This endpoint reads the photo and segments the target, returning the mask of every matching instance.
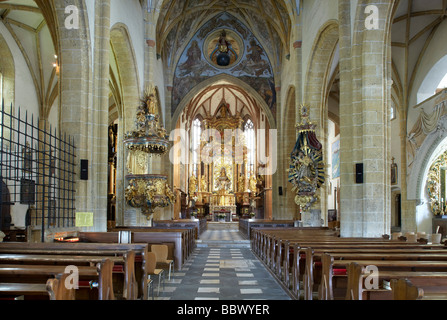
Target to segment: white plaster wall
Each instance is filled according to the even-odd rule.
[[[113,27],[116,23],[121,23],[127,26],[130,39],[134,50],[138,74],[140,88],[140,92],[144,92],[144,59],[145,43],[144,16],[142,8],[138,0],[111,0],[110,26]]]
[[[413,106],[421,102],[427,98],[426,94],[430,93],[425,91],[419,92],[424,80],[431,70],[432,72],[431,77],[435,78],[436,85],[440,82],[447,71],[447,58],[444,58],[444,63],[441,69],[439,65],[434,70],[433,68],[437,62],[447,55],[447,47],[445,44],[445,36],[447,33],[447,21],[443,21],[440,25],[437,30],[426,51],[426,53],[422,59],[418,68],[415,78],[412,91],[410,96],[409,105]],[[418,99],[418,92],[420,96]],[[408,116],[411,116],[410,112]]]
[[[25,112],[28,112],[28,119],[30,119],[33,114],[35,123],[37,125],[38,109],[38,101],[35,87],[29,70],[26,62],[20,50],[15,41],[2,22],[0,24],[0,31],[8,45],[14,59],[15,71],[15,97],[13,103],[14,111],[17,116],[18,108],[19,106],[21,110],[21,117],[23,120],[25,116]],[[25,227],[25,216],[28,206],[18,203],[11,207],[11,213],[12,223],[17,227]],[[11,182],[5,181],[10,186]],[[21,138],[22,143],[25,141]],[[19,187],[16,191],[19,192]],[[10,191],[11,193],[15,191],[11,190]]]
[[[95,30],[95,0],[86,0],[88,1],[84,1],[86,8],[87,12],[88,24],[88,29],[90,33],[90,50],[91,48],[90,56],[92,60],[90,65],[93,65],[95,41],[94,42],[95,36],[94,38]]]
[[[315,1],[304,1],[302,15],[303,13],[303,26],[302,24],[303,32],[302,55],[303,57],[302,62],[305,69],[303,69],[303,78],[306,79],[307,75],[309,61],[311,60],[312,50],[321,27],[330,20],[338,20],[338,1],[328,0],[321,0]],[[304,80],[302,85],[305,86]]]

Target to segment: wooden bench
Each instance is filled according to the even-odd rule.
[[[351,296],[353,291],[355,293],[354,297],[359,298],[358,294],[359,290],[354,290],[351,284],[346,284],[346,287],[341,286],[342,290],[338,296],[335,292],[334,283],[334,277],[343,277],[347,283],[347,269],[351,263],[356,263],[362,266],[376,266],[380,272],[387,271],[413,271],[428,272],[436,271],[440,272],[446,270],[447,266],[447,259],[443,260],[431,260],[429,255],[423,258],[427,260],[415,260],[410,258],[407,260],[402,256],[400,261],[393,258],[389,259],[384,258],[379,255],[375,255],[376,259],[369,258],[371,260],[364,260],[360,257],[354,260],[334,260],[334,258],[331,254],[324,253],[322,257],[322,275],[319,288],[319,300],[333,300],[339,298],[346,298],[346,291]],[[338,274],[333,272],[334,269],[341,271]],[[368,259],[368,256],[363,258]]]
[[[179,231],[162,229],[139,229],[124,228],[111,232],[80,232],[79,237],[82,242],[97,243],[117,243],[119,238],[119,231],[131,231],[131,240],[132,244],[143,243],[148,245],[148,251],[151,251],[151,244],[166,244],[169,249],[168,259],[173,259],[175,262],[175,269],[180,271],[189,256],[189,248],[187,245],[187,236],[188,232],[184,230]]]
[[[35,264],[28,265],[24,264],[7,265],[2,263],[0,266],[0,296],[19,296],[34,297],[39,296],[53,300],[58,300],[62,299],[75,300],[95,299],[102,300],[115,300],[113,288],[112,274],[114,262],[109,259],[104,259],[95,266],[77,266],[79,278],[79,290],[69,289],[65,286],[65,281],[69,275],[66,271],[66,266],[61,265]],[[93,281],[97,284],[97,290],[91,290]],[[89,283],[86,285],[81,283],[84,281]],[[90,290],[80,290],[87,287]]]
[[[346,294],[346,300],[394,300],[392,288],[392,283],[401,280],[409,281],[413,285],[417,286],[424,293],[426,298],[429,296],[438,296],[447,293],[447,272],[422,271],[400,270],[389,271],[379,270],[378,274],[374,275],[376,277],[375,282],[376,288],[366,287],[364,281],[369,281],[370,273],[365,272],[365,266],[359,263],[355,262],[349,264],[347,274],[348,278],[348,282]],[[382,285],[386,283],[389,285]]]
[[[256,228],[277,228],[294,227],[295,221],[293,220],[274,220],[254,219],[240,219],[239,222],[239,231],[248,239],[252,240],[252,230]]]
[[[181,237],[181,247],[178,246],[178,242],[174,242],[174,251],[176,255],[180,255],[181,252],[181,258],[177,259],[182,262],[179,266],[179,271],[182,265],[189,259],[195,248],[196,243],[195,228],[186,226],[181,228],[157,228],[153,227],[149,228],[143,228],[139,227],[124,229],[127,230],[129,229],[135,233],[136,240],[140,236],[139,233],[156,233],[160,235],[164,238],[168,237],[172,237],[176,233],[180,233]],[[168,258],[175,260],[175,255]],[[164,243],[167,243],[166,240],[163,239]],[[148,238],[143,235],[142,238]],[[158,242],[153,244],[159,244]],[[134,241],[137,242],[137,240]]]
[[[310,268],[306,263],[300,263],[300,252],[303,252],[307,247],[318,248],[324,252],[324,250],[331,250],[335,247],[340,250],[347,250],[348,252],[354,248],[358,247],[364,250],[381,250],[385,248],[389,250],[415,249],[430,250],[434,248],[443,248],[439,245],[426,245],[418,243],[412,243],[386,240],[381,238],[368,239],[358,238],[338,238],[329,230],[294,230],[290,229],[272,230],[259,229],[253,231],[253,236],[252,249],[276,275],[279,280],[299,298],[299,284],[300,278],[304,285],[304,294],[306,299],[312,299],[313,279],[312,280],[313,271],[313,264]]]
[[[153,220],[153,228],[171,229],[182,228],[191,228],[191,227],[195,229],[195,239],[197,240],[203,232],[207,230],[207,223],[206,218],[200,218],[196,219],[191,219],[169,220]]]
[[[146,262],[145,264],[148,248],[147,244],[110,244],[100,243],[96,244],[90,243],[0,243],[0,263],[54,264],[65,265],[73,264],[81,266],[84,265],[92,265],[100,262],[106,258],[111,260],[114,264],[114,269],[115,295],[125,299],[133,300],[139,298],[146,299],[147,295],[146,278],[147,280]]]
[[[317,279],[316,284],[321,286],[328,279],[323,277],[329,277],[328,267],[322,260],[322,256],[331,252],[336,255],[336,259],[344,259],[348,258],[362,260],[368,259],[393,260],[405,259],[412,260],[422,260],[421,255],[425,255],[427,259],[444,259],[442,255],[446,255],[447,251],[437,250],[434,252],[431,246],[423,245],[415,246],[404,243],[400,244],[383,244],[379,246],[373,246],[356,242],[348,246],[344,245],[333,244],[330,249],[326,246],[320,247],[316,244],[302,248],[295,244],[294,249],[298,254],[293,256],[295,265],[299,270],[293,268],[293,280],[297,282],[297,277],[302,276],[303,281],[307,284],[303,287],[305,299],[312,299],[312,294],[314,287],[314,279]],[[335,274],[342,277],[346,275],[346,268],[339,267],[335,269]],[[320,299],[325,299],[327,290],[319,289],[320,295]],[[294,290],[298,290],[294,281]],[[362,253],[354,253],[354,249]],[[434,256],[435,253],[442,256]],[[344,254],[347,258],[341,258]],[[331,275],[329,281],[333,280]],[[431,254],[432,258],[427,257]],[[414,256],[410,256],[413,252]]]
[[[391,286],[393,300],[447,300],[447,291],[439,292],[427,292],[421,287],[414,285],[411,280],[404,278],[400,279],[392,279],[390,284]]]

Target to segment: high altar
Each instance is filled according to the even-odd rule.
[[[236,216],[236,202],[235,195],[231,193],[232,187],[232,182],[227,173],[226,167],[222,160],[220,170],[220,174],[219,170],[215,170],[219,175],[215,179],[215,187],[217,190],[217,194],[212,196],[211,195],[210,208],[210,212],[212,216],[213,221],[217,221],[225,219],[225,221],[233,221],[233,215]]]
[[[220,134],[224,138],[224,133],[228,130],[233,133],[231,147],[225,145],[223,138],[212,141],[200,141],[200,155],[207,154],[204,148],[212,146],[214,150],[220,150],[220,154],[214,157],[212,162],[207,162],[200,159],[193,169],[189,179],[189,198],[193,199],[194,207],[200,217],[208,214],[208,220],[232,222],[237,215],[249,215],[251,203],[258,193],[257,185],[256,168],[247,164],[247,150],[244,135],[238,136],[237,131],[242,132],[244,120],[237,114],[233,116],[228,112],[228,107],[224,104],[218,109],[217,116],[203,119],[204,129],[216,129]]]

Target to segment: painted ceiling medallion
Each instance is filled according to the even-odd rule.
[[[238,63],[243,55],[243,41],[237,33],[231,30],[221,29],[213,32],[205,39],[203,49],[204,55],[208,62],[212,65],[219,68],[230,68]]]

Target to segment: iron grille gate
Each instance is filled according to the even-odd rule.
[[[74,227],[75,221],[75,154],[76,150],[73,138],[58,134],[56,129],[52,130],[51,125],[48,129],[45,121],[39,125],[40,121],[36,121],[32,115],[30,120],[27,111],[23,116],[19,107],[17,116],[13,114],[13,108],[6,110],[3,101],[0,116],[0,176],[2,184],[0,192],[0,230],[8,227],[5,223],[4,215],[13,205],[15,211],[19,210],[26,211],[25,218],[25,226],[41,227],[41,241],[44,242],[45,229]]]

